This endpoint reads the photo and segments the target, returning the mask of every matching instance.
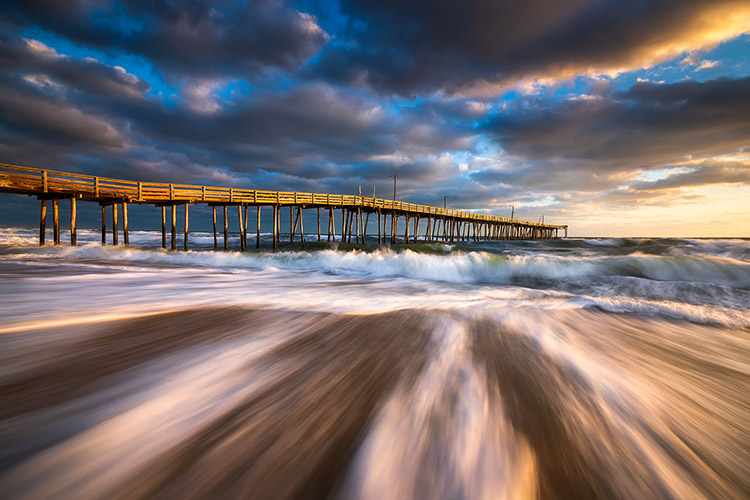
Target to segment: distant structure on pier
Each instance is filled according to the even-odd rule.
[[[52,202],[54,243],[60,245],[59,200],[70,200],[70,236],[72,245],[76,245],[76,201],[96,202],[102,207],[102,245],[106,244],[107,222],[107,207],[111,210],[113,244],[118,245],[118,205],[121,210],[124,244],[129,244],[127,207],[129,203],[151,204],[161,209],[162,248],[167,248],[167,207],[171,213],[171,249],[176,249],[176,230],[177,206],[184,206],[184,249],[188,250],[189,205],[201,203],[212,206],[214,246],[218,247],[216,208],[223,210],[223,248],[229,248],[228,207],[237,207],[240,244],[242,251],[247,248],[248,208],[256,207],[256,247],[260,246],[261,210],[265,206],[273,211],[272,234],[273,249],[280,243],[281,208],[289,206],[290,242],[298,235],[304,243],[303,209],[317,209],[317,241],[321,241],[321,209],[327,212],[327,241],[336,240],[335,212],[341,209],[340,241],[364,242],[370,215],[377,216],[377,235],[379,244],[398,242],[396,231],[399,217],[405,217],[403,244],[440,241],[450,243],[464,241],[546,239],[557,238],[562,229],[566,238],[568,225],[554,225],[369,197],[350,195],[273,191],[132,181],[0,164],[0,192],[37,196],[41,201],[40,224],[40,245],[45,244],[48,200]],[[426,223],[424,234],[419,235],[421,221]],[[390,214],[390,228],[387,223]]]

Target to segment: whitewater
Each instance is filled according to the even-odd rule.
[[[131,246],[101,246],[99,232],[79,230],[79,246],[40,246],[34,229],[0,227],[0,495],[4,498],[561,498],[747,498],[750,485],[750,239],[605,238],[380,246],[318,242],[287,244],[274,253],[265,234],[259,251],[215,251],[211,233],[191,234],[191,251],[162,251],[159,232],[130,231]]]

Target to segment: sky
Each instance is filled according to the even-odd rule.
[[[430,0],[232,1],[5,0],[0,8],[0,162],[128,179],[254,188],[356,194],[360,185],[364,194],[392,198],[392,175],[398,175],[398,200],[440,206],[447,195],[449,207],[509,217],[513,205],[518,218],[570,226],[570,236],[750,236],[750,2],[715,0],[567,0],[461,1]],[[27,206],[3,196],[4,224]]]

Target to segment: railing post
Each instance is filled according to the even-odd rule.
[[[140,201],[142,200],[142,182],[138,182],[138,194],[137,198],[139,202]]]
[[[46,170],[44,170],[42,174],[43,184],[43,192],[46,193],[48,192],[48,174]]]
[[[94,179],[95,197],[99,198],[99,179],[100,178],[96,177]]]

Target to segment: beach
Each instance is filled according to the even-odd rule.
[[[33,229],[0,229],[0,490],[5,498],[621,498],[744,498],[750,490],[748,411],[750,400],[750,239],[604,238],[394,246],[297,245],[274,252],[213,251],[210,233],[191,235],[191,252],[161,251],[157,232],[133,231],[130,248],[98,245],[98,233],[81,231],[78,247],[39,247]]]

